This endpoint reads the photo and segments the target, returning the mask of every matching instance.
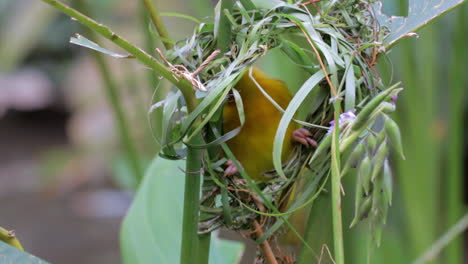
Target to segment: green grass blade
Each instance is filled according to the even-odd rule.
[[[275,136],[273,148],[273,161],[275,169],[282,178],[287,179],[282,168],[282,164],[281,155],[286,132],[290,123],[296,112],[299,108],[301,104],[312,90],[325,77],[323,71],[319,71],[311,76],[303,85],[294,96],[284,113],[281,119]]]
[[[231,24],[228,18],[225,14],[225,10],[230,11],[233,5],[233,0],[220,0],[216,8],[215,13],[216,11],[215,18],[215,31],[216,47],[223,52],[228,51],[231,41]]]
[[[339,141],[340,133],[339,120],[341,112],[340,100],[336,100],[334,104],[335,113],[334,116],[335,125],[332,134],[331,159],[331,180],[332,212],[333,230],[334,252],[334,258],[337,264],[344,264],[343,230],[342,224],[341,191],[341,176],[340,153],[340,145]]]

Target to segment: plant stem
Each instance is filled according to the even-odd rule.
[[[144,2],[141,2],[140,6],[140,10],[139,10],[141,18],[141,22],[142,32],[144,36],[144,47],[153,57],[156,47],[155,38],[153,37],[148,29],[148,25],[151,21],[151,19],[148,13],[146,6]],[[149,84],[148,86],[152,95],[156,86],[159,82],[159,80],[157,74],[153,72],[148,72],[147,75],[148,80]],[[163,99],[164,98],[158,98],[156,94],[155,97],[155,101],[159,101]]]
[[[334,130],[332,135],[331,158],[332,163],[331,166],[331,172],[332,176],[331,180],[332,210],[332,216],[334,248],[334,257],[337,264],[344,264],[343,232],[342,226],[341,195],[341,188],[340,157],[339,142],[340,126],[339,128],[340,106],[341,100],[337,99],[334,103],[334,107],[335,111],[334,116],[335,123]]]
[[[468,227],[468,212],[453,226],[445,233],[434,243],[432,245],[429,249],[425,251],[425,253],[416,259],[412,264],[421,264],[429,262],[435,259],[442,249],[450,243],[454,239],[459,235],[463,233]]]
[[[111,73],[103,55],[99,52],[93,51],[92,53],[99,71],[102,78],[108,101],[111,106],[116,121],[121,142],[127,154],[127,158],[129,159],[130,166],[136,179],[137,185],[143,180],[144,172],[140,162],[136,148],[132,141],[130,130],[129,131],[130,126],[127,121],[120,96],[118,86],[112,77]],[[88,11],[89,9],[85,1],[81,0],[76,3],[82,10]],[[96,39],[95,33],[89,29],[85,28],[88,34],[94,39]]]
[[[267,264],[278,264],[274,253],[268,241],[266,240],[260,244],[260,245],[263,254],[266,260]],[[264,234],[263,233],[262,228],[259,223],[255,220],[253,221],[254,229],[256,230],[255,232],[257,239],[263,237]]]
[[[13,231],[9,231],[1,227],[0,228],[0,241],[2,241],[9,245],[14,247],[20,250],[24,251],[24,249],[20,242],[16,237]]]
[[[186,170],[186,175],[184,195],[183,221],[182,234],[181,259],[180,264],[199,263],[203,262],[194,261],[205,257],[199,250],[199,238],[197,234],[198,229],[199,209],[199,203],[201,184],[201,178],[200,174],[201,164],[201,150],[199,149],[188,147],[187,151]],[[198,145],[204,143],[201,134],[197,134],[189,143]]]
[[[211,234],[207,234],[198,236],[199,201],[199,197],[201,186],[201,177],[200,173],[201,165],[201,150],[188,147],[186,166],[186,173],[184,195],[183,222],[181,254],[181,263],[209,263],[209,252],[210,248]],[[152,21],[158,32],[161,37],[166,39],[170,39],[168,32],[161,18],[157,9],[152,0],[143,0]],[[191,144],[203,144],[203,137],[199,135],[190,141]],[[193,111],[197,103],[191,95],[192,100],[191,105],[187,105],[189,113]],[[162,41],[164,47],[168,50],[173,48],[173,44]],[[188,98],[184,95],[186,102]]]
[[[149,101],[145,102],[145,106],[157,102],[162,101],[168,93],[170,87],[164,82],[159,80],[156,72],[152,71],[147,71],[145,74],[146,80],[142,80],[147,89],[148,87],[149,94],[153,96],[153,101]],[[152,55],[155,53],[156,47],[155,39],[148,28],[149,23],[151,23],[151,19],[147,11],[146,5],[142,2],[140,2],[140,8],[139,13],[141,17],[141,29],[144,39],[144,48]],[[151,146],[154,153],[159,153],[161,146],[158,141],[153,139],[153,133],[159,138],[162,132],[163,108],[158,108],[153,111],[151,117],[151,121],[155,122],[155,127],[148,127],[148,131],[150,136],[149,139],[155,143]]]
[[[176,79],[170,69],[157,61],[150,55],[146,52],[132,44],[103,25],[88,17],[74,9],[56,0],[41,0],[44,2],[56,8],[66,14],[108,39],[134,56],[141,62],[152,69],[178,87],[182,93],[189,109],[193,109],[197,106],[197,101],[191,84],[187,80],[180,78]]]
[[[170,39],[169,33],[168,32],[159,14],[159,12],[152,0],[143,0],[148,12],[150,15],[151,20],[156,28],[156,29],[161,37],[165,39]],[[163,44],[167,51],[173,48],[173,45],[170,43],[162,41]]]
[[[198,258],[196,263],[209,263],[209,257],[211,238],[211,233],[209,233],[207,234],[199,235],[199,243]],[[195,260],[194,262],[191,263],[195,263]]]
[[[201,150],[188,147],[186,166],[186,173],[184,195],[183,224],[181,252],[181,263],[209,263],[209,252],[210,248],[211,234],[207,234],[198,236],[199,202],[199,198],[201,186],[201,177],[200,173],[201,165]],[[168,32],[163,22],[155,5],[152,0],[143,0],[152,21],[160,36],[165,39],[170,39]],[[203,144],[203,137],[199,135],[189,142],[193,144]],[[164,47],[168,50],[173,48],[173,44],[162,41]],[[193,111],[197,103],[192,101],[191,106],[187,105],[189,113]]]

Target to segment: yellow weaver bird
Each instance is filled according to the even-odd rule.
[[[264,172],[274,169],[272,157],[274,139],[282,114],[264,94],[250,76],[249,71],[247,71],[235,86],[239,92],[243,102],[245,117],[245,122],[240,132],[233,138],[226,142],[227,144],[242,166],[252,179],[260,181],[267,181],[271,179],[265,176]],[[292,97],[286,84],[280,80],[270,78],[264,73],[255,67],[251,69],[253,78],[263,89],[266,93],[284,109],[286,109]],[[308,147],[317,145],[316,141],[310,138],[311,134],[307,129],[302,128],[298,128],[296,124],[292,123],[288,127],[283,145],[282,156],[282,161],[285,162],[292,149],[294,141],[300,143]],[[236,105],[233,99],[225,104],[223,111],[223,123],[224,131],[228,132],[240,126],[240,122]],[[231,175],[235,174],[239,171],[231,160],[226,163],[225,175]]]

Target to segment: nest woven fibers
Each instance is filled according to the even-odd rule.
[[[340,150],[347,158],[343,161],[342,174],[364,162],[372,165],[367,174],[373,174],[372,178],[361,176],[356,198],[356,213],[355,222],[369,217],[372,229],[385,222],[386,211],[392,197],[388,187],[389,178],[387,138],[394,138],[392,133],[384,129],[372,130],[377,120],[392,120],[385,114],[394,110],[394,103],[388,101],[400,91],[394,86],[386,88],[374,67],[379,54],[384,54],[381,42],[389,32],[386,28],[381,28],[375,18],[371,1],[358,0],[338,1],[311,1],[293,4],[283,1],[235,1],[233,6],[226,8],[218,3],[213,23],[199,23],[191,37],[175,43],[174,49],[159,54],[177,78],[184,78],[191,82],[200,101],[198,107],[188,115],[180,92],[170,93],[166,99],[157,105],[163,109],[164,123],[160,140],[163,147],[161,155],[173,159],[184,159],[186,146],[203,149],[203,166],[204,178],[199,233],[208,233],[222,226],[235,230],[245,230],[247,236],[253,234],[259,243],[284,233],[284,225],[296,232],[287,219],[292,213],[309,206],[326,189],[330,171],[330,132],[333,125],[334,101],[344,102],[344,113],[340,118]],[[240,96],[236,96],[234,85],[259,59],[275,49],[284,53],[300,71],[307,73],[308,77],[286,109],[282,109],[273,99],[268,98],[283,114],[274,143],[275,170],[268,172],[272,180],[265,182],[254,182],[242,169],[239,176],[227,177],[223,176],[223,166],[227,159],[236,160],[225,142],[236,135],[242,127],[222,134],[222,109],[229,97],[234,97],[238,106],[239,118],[243,121],[244,115]],[[290,122],[296,122],[309,129],[320,144],[315,150],[297,147],[291,159],[285,164],[281,164],[281,149],[286,129]],[[305,107],[308,113],[306,120],[297,120],[292,118],[299,107]],[[189,145],[189,140],[199,133],[203,135],[206,145]],[[313,103],[303,106],[306,96],[313,96]],[[257,223],[266,231],[260,236],[254,231],[258,229]],[[381,153],[378,159],[374,158],[377,152]]]

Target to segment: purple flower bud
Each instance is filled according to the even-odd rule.
[[[339,118],[339,127],[343,127],[356,119],[355,110],[353,109],[351,110],[350,110],[341,114]],[[335,123],[335,121],[333,120],[329,122],[330,126],[328,130],[327,134],[329,134],[333,131]]]

